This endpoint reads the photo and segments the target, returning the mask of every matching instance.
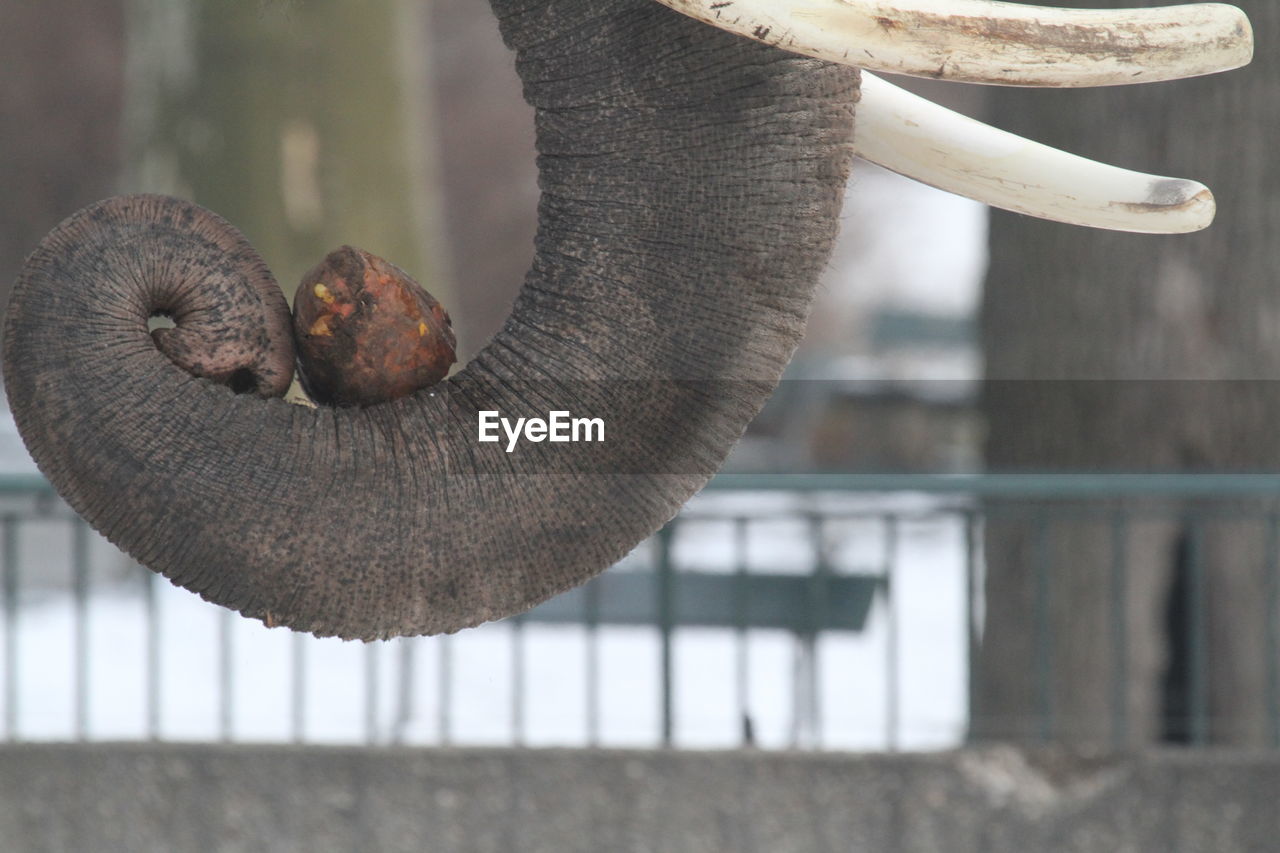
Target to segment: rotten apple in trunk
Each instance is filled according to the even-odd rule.
[[[337,406],[369,405],[398,398],[443,380],[455,360],[455,339],[448,313],[431,295],[400,268],[363,250],[346,246],[334,251],[304,276],[294,297],[293,313],[299,378],[304,390],[316,403]]]

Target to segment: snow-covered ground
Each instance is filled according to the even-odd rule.
[[[0,683],[11,683],[14,706],[3,709],[15,739],[75,739],[83,713],[84,734],[91,739],[181,739],[288,740],[492,744],[645,746],[660,743],[662,733],[661,644],[656,628],[601,627],[594,636],[585,627],[498,623],[448,637],[361,644],[305,637],[240,618],[150,575],[131,573],[123,579],[96,583],[84,611],[83,712],[77,711],[77,608],[69,592],[57,589],[22,594],[14,623],[5,627]],[[729,747],[741,742],[743,700],[760,746],[812,746],[843,749],[942,748],[957,744],[965,725],[964,529],[955,518],[945,517],[899,523],[891,602],[878,597],[864,632],[824,634],[809,658],[803,642],[783,631],[677,630],[672,647],[674,742],[682,747]],[[762,519],[748,526],[748,570],[805,573],[813,562],[805,521],[787,517],[801,499],[777,495],[708,494],[692,503],[690,513],[703,517],[742,512]],[[882,573],[888,544],[880,518],[828,522],[825,539],[831,565],[839,572]],[[736,551],[731,523],[689,521],[675,539],[674,558],[681,569],[732,572]],[[816,714],[807,710],[808,661],[816,659]],[[616,571],[634,570],[647,560],[644,546]],[[895,508],[911,514],[913,501],[898,500]],[[842,511],[853,505],[847,499],[825,507]],[[152,631],[158,653],[148,657]]]

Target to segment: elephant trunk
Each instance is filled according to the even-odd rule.
[[[505,328],[462,371],[436,387],[369,408],[307,409],[200,380],[158,349],[145,323],[156,310],[174,313],[180,331],[227,320],[216,306],[184,313],[173,309],[194,268],[217,270],[199,285],[256,281],[259,264],[222,236],[192,235],[187,205],[151,197],[117,200],[67,221],[29,259],[11,301],[5,339],[5,381],[16,420],[39,465],[76,510],[137,560],[210,600],[273,624],[351,639],[448,632],[521,611],[607,568],[664,523],[711,476],[773,388],[800,337],[814,285],[829,252],[849,165],[856,72],[797,57],[710,28],[646,0],[560,0],[530,4],[495,0],[495,10],[536,113],[541,195],[535,260]],[[605,441],[588,444],[478,442],[478,413],[493,410],[510,419],[557,410],[602,421]],[[245,390],[266,387],[282,357],[277,353],[233,367]],[[226,296],[276,323],[281,305],[250,286],[251,296]],[[240,343],[274,338],[260,327],[205,336]]]

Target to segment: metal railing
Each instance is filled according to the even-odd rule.
[[[1280,517],[1257,499],[1280,496],[1280,477],[1256,475],[721,476],[666,529],[601,577],[522,616],[456,635],[360,645],[273,631],[202,602],[122,558],[70,513],[39,478],[0,479],[0,577],[4,740],[173,739],[616,745],[738,746],[886,749],[947,747],[963,742],[969,722],[970,671],[981,640],[984,535],[991,519],[1018,517],[1033,531],[1035,687],[1039,731],[1047,741],[1055,737],[1052,530],[1076,518],[1101,519],[1110,533],[1115,666],[1110,668],[1117,742],[1126,743],[1127,532],[1144,518],[1177,519],[1189,533],[1186,599],[1191,636],[1186,694],[1192,743],[1208,739],[1203,553],[1198,537],[1220,521],[1248,519],[1269,532],[1266,714],[1280,747]]]
[[[966,531],[965,563],[969,666],[977,660],[983,633],[984,581],[992,561],[1002,561],[1004,584],[1020,574],[1031,579],[1026,628],[1033,708],[1021,708],[1031,725],[996,724],[995,736],[1051,742],[1063,739],[1127,748],[1156,741],[1192,745],[1228,744],[1280,748],[1280,476],[1273,474],[1132,474],[822,475],[726,478],[725,487],[752,489],[786,489],[810,493],[845,491],[926,494],[938,501],[926,515],[954,513]],[[1109,647],[1104,660],[1092,662],[1088,679],[1076,673],[1065,692],[1060,686],[1064,647],[1081,639],[1054,606],[1064,586],[1087,570],[1103,590],[1105,617]],[[1133,684],[1135,584],[1144,578],[1147,611],[1162,611],[1163,685],[1149,692],[1164,707],[1135,722]],[[1059,719],[1062,695],[1096,678],[1107,682],[1108,720],[1084,733]],[[1149,581],[1154,567],[1169,585],[1166,591]],[[1215,684],[1214,669],[1238,671]],[[1138,534],[1160,530],[1159,544]],[[993,642],[1009,642],[1007,631]]]

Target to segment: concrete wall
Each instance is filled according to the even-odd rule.
[[[1121,758],[1097,758],[996,749],[924,756],[857,756],[813,754],[384,749],[131,745],[19,745],[0,747],[0,851],[34,851],[201,851],[528,851],[778,853],[789,851],[1019,851],[1275,851],[1280,849],[1280,754],[1167,753]]]

